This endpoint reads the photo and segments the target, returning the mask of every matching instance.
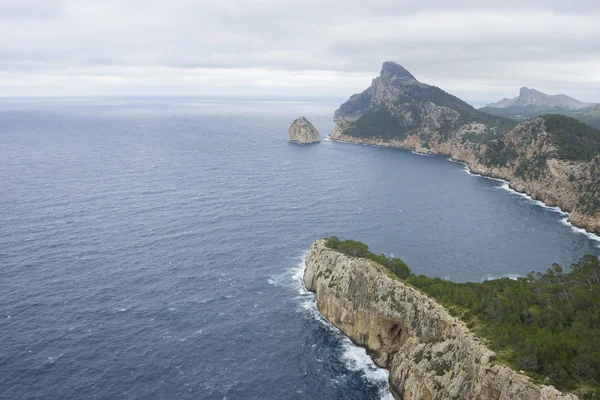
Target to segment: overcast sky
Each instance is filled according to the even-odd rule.
[[[466,100],[496,100],[517,95],[520,86],[529,86],[551,94],[565,93],[586,101],[600,101],[600,0],[495,1],[473,0],[366,1],[360,0],[331,1],[214,0],[0,0],[0,96],[13,96],[182,94],[189,95],[311,96],[346,97],[367,87],[379,72],[382,61],[393,60],[403,65],[421,81],[438,86]]]

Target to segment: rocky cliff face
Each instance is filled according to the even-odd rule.
[[[568,160],[561,156],[564,152],[556,140],[556,136],[547,126],[548,117],[542,116],[524,122],[514,127],[510,121],[479,112],[461,100],[437,88],[419,82],[407,72],[394,76],[396,69],[387,68],[385,63],[380,77],[373,80],[371,87],[360,94],[353,96],[335,112],[336,125],[330,136],[335,140],[411,149],[421,152],[450,155],[453,159],[466,162],[473,172],[510,181],[510,187],[552,206],[557,206],[570,213],[571,222],[592,232],[600,233],[600,155],[590,161]]]
[[[367,259],[352,258],[325,247],[324,240],[314,242],[306,259],[304,282],[307,289],[316,293],[318,309],[331,323],[340,329],[356,343],[367,348],[378,365],[387,368],[390,373],[390,386],[396,398],[408,400],[427,399],[498,399],[506,400],[517,399],[558,400],[577,399],[575,395],[563,394],[551,386],[536,385],[526,376],[518,373],[505,366],[494,363],[494,353],[488,349],[468,329],[461,321],[453,317],[440,305],[418,290],[394,278],[381,266]]]
[[[311,122],[310,122],[304,117],[300,117],[293,121],[293,122],[289,128],[289,140],[300,143],[304,144],[320,142],[321,139],[318,131]]]

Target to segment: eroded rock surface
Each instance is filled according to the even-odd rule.
[[[306,258],[304,282],[307,289],[316,293],[317,307],[324,316],[356,343],[369,349],[376,364],[390,371],[390,387],[396,398],[407,400],[435,399],[522,400],[575,400],[576,396],[562,393],[551,386],[536,385],[530,378],[494,361],[494,353],[484,346],[459,319],[452,316],[439,304],[418,290],[392,277],[385,268],[367,259],[352,258],[326,247],[323,239],[313,244]]]
[[[300,117],[294,120],[289,129],[289,140],[299,143],[306,144],[320,142],[321,139],[318,131],[311,122],[304,117]]]

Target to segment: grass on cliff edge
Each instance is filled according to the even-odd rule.
[[[370,259],[382,265],[398,277],[423,291],[445,306],[453,314],[460,318],[478,335],[487,339],[490,347],[498,352],[498,356],[514,368],[526,371],[544,383],[549,383],[564,391],[575,391],[584,399],[600,399],[600,263],[597,256],[587,255],[570,266],[570,271],[566,273],[560,265],[555,264],[545,273],[531,273],[515,280],[507,278],[478,282],[459,283],[413,274],[408,266],[398,258],[390,258],[370,252],[366,244],[351,240],[342,240],[334,236],[326,239],[325,246],[350,256]]]

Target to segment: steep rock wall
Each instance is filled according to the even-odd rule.
[[[318,131],[311,122],[304,117],[300,117],[293,121],[289,128],[288,132],[289,136],[289,140],[295,142],[303,144],[307,144],[320,142],[321,139]]]
[[[485,347],[460,320],[453,317],[440,305],[418,290],[392,277],[386,269],[370,260],[348,257],[326,247],[321,239],[313,244],[306,258],[304,282],[307,289],[316,293],[317,307],[324,316],[356,343],[367,348],[377,365],[387,368],[390,373],[390,387],[396,398],[408,400],[427,399],[487,399],[508,400],[515,399],[558,400],[577,399],[575,395],[563,394],[551,386],[536,385],[526,376],[518,373],[505,366],[493,363],[494,353]]]

